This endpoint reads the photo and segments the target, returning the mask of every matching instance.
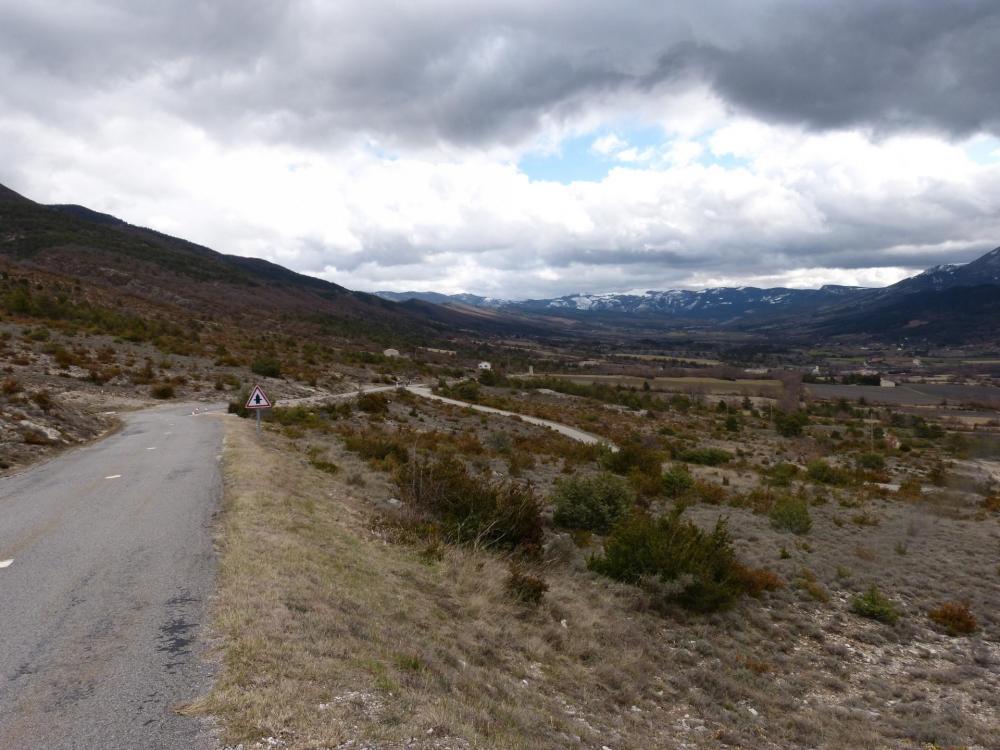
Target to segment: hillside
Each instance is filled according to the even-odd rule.
[[[0,204],[0,259],[10,273],[44,273],[64,278],[73,285],[85,285],[84,294],[123,296],[173,315],[207,317],[237,326],[253,324],[258,330],[262,320],[281,329],[337,325],[345,335],[368,335],[383,338],[393,335],[431,335],[433,327],[377,296],[350,291],[330,282],[299,274],[264,260],[225,255],[187,241],[127,223],[119,219],[78,206],[43,206],[3,188]]]

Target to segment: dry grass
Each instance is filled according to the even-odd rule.
[[[222,519],[220,584],[216,620],[224,663],[219,683],[200,709],[220,716],[230,743],[276,738],[281,748],[324,748],[720,748],[926,748],[929,744],[986,746],[997,729],[998,649],[987,610],[983,630],[967,640],[944,638],[923,618],[906,618],[893,628],[848,615],[850,594],[863,588],[854,574],[838,567],[862,541],[877,544],[878,553],[851,561],[867,579],[892,559],[901,578],[890,587],[917,611],[915,576],[930,581],[921,561],[937,552],[930,542],[954,547],[952,535],[971,531],[964,523],[944,520],[908,536],[915,553],[900,558],[873,537],[908,533],[905,518],[921,518],[915,505],[886,506],[879,527],[835,526],[826,518],[837,511],[832,504],[816,509],[817,525],[786,561],[776,559],[781,535],[748,509],[699,504],[689,511],[702,524],[729,513],[748,566],[775,565],[775,571],[747,568],[759,579],[760,599],[745,599],[732,611],[707,617],[652,610],[647,593],[581,571],[585,555],[566,535],[550,534],[542,564],[525,573],[547,587],[537,604],[526,603],[512,588],[509,557],[422,540],[402,543],[372,518],[392,507],[396,490],[387,477],[325,435],[322,456],[343,469],[332,475],[309,466],[317,454],[272,430],[256,439],[250,423],[227,420],[225,512]]]

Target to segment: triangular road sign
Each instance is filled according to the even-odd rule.
[[[255,385],[245,406],[246,409],[256,409],[271,408],[271,404],[267,397],[259,385]]]

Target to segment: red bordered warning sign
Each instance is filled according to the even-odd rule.
[[[245,406],[246,409],[260,409],[271,408],[271,403],[259,385],[255,385]]]

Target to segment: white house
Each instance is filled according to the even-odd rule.
[[[399,350],[392,348],[388,348],[383,351],[383,355],[388,358],[397,358],[401,356]]]
[[[488,371],[492,370],[491,363],[487,361],[483,361],[478,364],[478,369],[482,371]]]

